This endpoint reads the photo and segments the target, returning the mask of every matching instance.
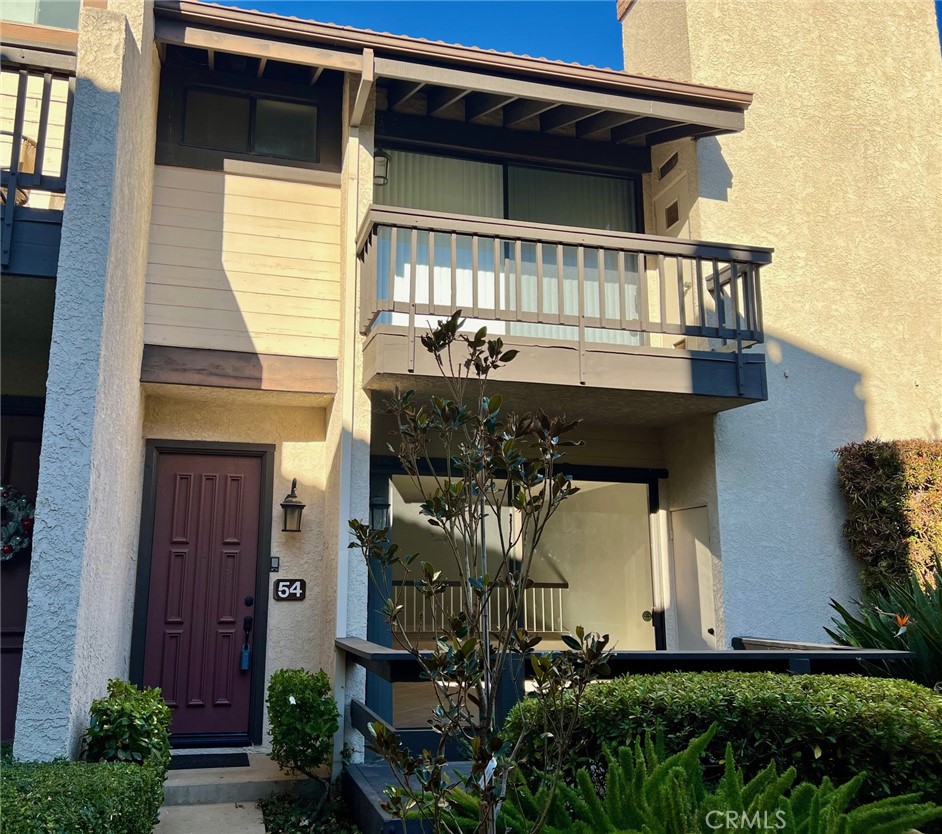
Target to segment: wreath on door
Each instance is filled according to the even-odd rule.
[[[5,561],[11,558],[14,554],[30,547],[34,523],[34,505],[27,496],[11,485],[1,485],[0,490],[0,504],[2,504],[2,541],[0,541],[0,561]]]

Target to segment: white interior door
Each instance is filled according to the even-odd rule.
[[[580,491],[562,504],[547,526],[535,554],[531,577],[537,582],[564,582],[563,617],[566,631],[572,633],[579,624],[585,629],[611,635],[611,648],[618,650],[654,650],[656,646],[655,624],[651,615],[654,608],[654,580],[650,537],[648,487],[644,484],[593,482],[579,480]],[[550,641],[540,648],[556,648]]]
[[[716,648],[715,630],[715,608],[713,594],[713,553],[711,548],[708,512],[706,506],[670,511],[674,592],[678,633],[678,649],[683,651],[711,650]]]

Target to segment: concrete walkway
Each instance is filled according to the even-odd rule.
[[[261,811],[256,806],[255,802],[201,805],[186,805],[164,806],[160,811],[160,823],[154,829],[154,834],[264,834],[265,830]]]

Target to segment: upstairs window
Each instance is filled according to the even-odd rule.
[[[217,52],[211,57],[206,50],[167,44],[161,73],[155,154],[156,164],[221,172],[244,164],[274,166],[340,174],[342,160],[341,119],[344,73],[334,70],[319,71],[310,67]]]
[[[254,94],[241,94],[189,87],[186,92],[182,144],[192,147],[311,162],[318,162],[317,131],[317,107],[313,104],[272,98]]]
[[[81,4],[80,0],[4,0],[0,5],[0,20],[16,23],[20,23],[76,30],[78,26]]]

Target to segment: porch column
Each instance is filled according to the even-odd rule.
[[[344,150],[341,203],[343,215],[343,259],[342,332],[338,390],[328,429],[328,442],[334,444],[334,461],[328,484],[337,490],[338,500],[336,505],[337,585],[336,636],[367,637],[368,593],[368,575],[360,553],[349,549],[348,521],[354,517],[365,521],[369,514],[371,402],[363,387],[363,338],[359,332],[359,293],[356,242],[358,228],[372,201],[373,147],[375,91],[361,92],[361,78],[347,74],[344,91]],[[365,671],[357,665],[348,669],[344,652],[337,652],[334,684],[337,701],[343,718],[335,743],[334,768],[338,773],[343,747],[348,744],[356,761],[362,757],[362,738],[349,724],[349,706],[352,699],[365,700]],[[371,53],[364,56],[364,68],[372,58]]]
[[[140,367],[142,350],[144,271],[151,203],[158,61],[153,41],[153,7],[144,0],[109,0],[109,9],[84,8],[81,15],[67,192],[58,269],[27,616],[16,728],[15,755],[40,761],[73,754],[87,723],[91,700],[104,694],[109,677],[127,677],[139,513],[138,496],[142,465]]]

